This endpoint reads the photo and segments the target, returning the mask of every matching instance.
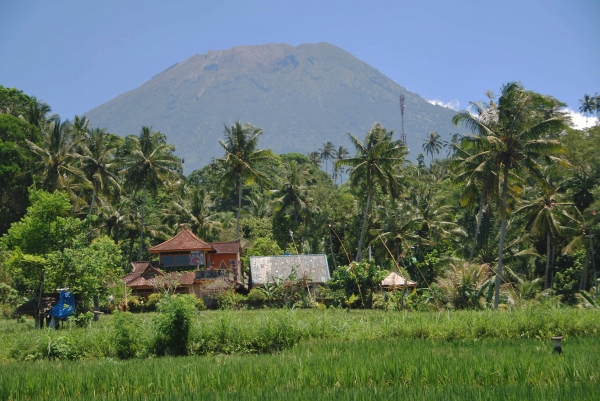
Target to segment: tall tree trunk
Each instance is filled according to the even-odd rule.
[[[587,279],[589,263],[590,256],[590,252],[589,248],[586,252],[586,255],[584,261],[584,266],[581,277],[580,281],[579,290],[586,290],[587,286]]]
[[[332,242],[331,231],[331,227],[329,227],[329,233],[330,251],[332,256],[332,260],[334,265],[334,270],[337,270],[336,259],[335,260],[335,255],[333,251]]]
[[[44,325],[44,317],[42,313],[41,312],[41,307],[44,288],[45,274],[45,270],[43,269],[41,273],[40,280],[40,289],[37,308],[35,312],[36,313],[35,320],[35,327],[40,327],[38,328],[43,329]]]
[[[141,219],[140,236],[140,246],[138,254],[138,261],[142,261],[143,240],[143,236],[145,217],[145,210],[147,191],[146,185],[144,184],[143,202],[142,207]]]
[[[506,228],[507,200],[508,176],[509,168],[508,170],[508,165],[504,165],[504,173],[502,191],[503,189],[502,200],[501,221],[500,238],[499,245],[498,262],[496,282],[495,292],[494,299],[494,308],[498,309],[499,302],[499,298],[500,286],[502,282],[503,258],[503,252]]]
[[[240,225],[241,205],[241,196],[242,190],[241,192],[242,182],[242,177],[240,173],[238,184],[237,182],[237,184],[238,206],[236,224],[236,240],[240,240]]]
[[[355,260],[359,263],[362,259],[362,243],[363,243],[366,226],[367,216],[368,216],[371,198],[371,190],[369,187],[368,192],[368,194],[367,201],[363,218],[362,229],[361,227],[361,232],[358,244],[358,250],[357,255]]]
[[[544,290],[548,289],[549,283],[549,275],[550,259],[550,255],[551,251],[550,250],[551,246],[550,241],[550,234],[548,230],[547,235],[547,251],[546,260],[545,273]]]
[[[590,244],[590,248],[592,265],[594,278],[595,292],[595,299],[597,302],[598,298],[598,281],[596,268],[595,263],[594,253],[593,246],[592,235],[590,234],[589,238]]]
[[[95,199],[97,192],[97,185],[96,180],[94,180],[93,185],[93,194],[90,203],[89,213],[87,214],[91,215],[93,208]]]
[[[99,299],[97,294],[96,293],[93,297],[93,301],[94,307],[93,305],[94,311],[94,321],[98,321],[99,319],[99,313],[96,312],[99,312]]]
[[[476,229],[472,246],[470,253],[469,262],[471,262],[474,256],[474,252],[476,247],[478,237],[481,225],[484,207],[484,193],[483,189],[481,194],[480,201],[480,207],[478,212],[476,225]]]
[[[130,242],[129,247],[129,265],[125,267],[128,269],[125,271],[128,271],[131,266],[132,260],[132,255],[135,238],[135,232],[131,232]]]
[[[554,268],[555,252],[556,246],[554,243],[554,241],[552,241],[551,246],[551,255],[550,270],[551,274],[550,275],[550,288],[553,288],[554,276]]]

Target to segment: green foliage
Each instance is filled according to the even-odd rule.
[[[219,309],[226,310],[239,310],[245,308],[246,301],[246,297],[242,295],[237,293],[233,290],[229,290],[221,293],[216,296],[217,301]]]
[[[344,290],[348,298],[354,295],[357,299],[358,306],[365,306],[370,303],[369,294],[378,290],[381,282],[389,273],[389,271],[378,267],[373,263],[365,262],[354,263],[349,266],[340,266],[332,275],[328,283],[329,287],[333,290]]]
[[[132,314],[129,312],[116,312],[112,317],[111,321],[112,329],[112,340],[115,350],[117,356],[122,359],[129,359],[138,356],[141,349],[141,345],[139,341],[139,333],[136,328],[135,321]]]
[[[196,306],[196,299],[193,295],[183,294],[181,295],[165,297],[158,303],[157,308],[160,313],[157,318],[157,324],[158,330],[154,345],[154,349],[157,355],[166,355],[179,356],[188,354],[188,346],[190,331],[192,320],[197,311]]]
[[[263,305],[267,300],[267,295],[261,289],[257,288],[252,288],[247,296],[247,299],[249,303],[256,307],[259,307]]]
[[[118,281],[122,275],[120,250],[111,239],[104,237],[98,237],[88,246],[76,248],[68,248],[60,252],[54,252],[48,256],[48,265],[52,267],[48,275],[49,280],[64,288],[66,287],[90,304],[93,296],[106,293],[109,286]]]

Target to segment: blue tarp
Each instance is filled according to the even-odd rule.
[[[57,304],[52,308],[49,314],[53,317],[57,318],[64,319],[68,317],[74,313],[75,309],[75,297],[71,292],[61,291],[59,300]]]

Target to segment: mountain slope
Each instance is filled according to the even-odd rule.
[[[282,44],[272,44],[257,46],[240,46],[227,50],[194,56],[163,71],[144,84],[86,113],[92,124],[120,135],[137,134],[143,124],[165,133],[169,142],[176,145],[178,154],[185,159],[185,172],[190,172],[209,162],[212,157],[221,157],[223,152],[217,141],[223,136],[223,123],[229,125],[238,119],[263,129],[259,147],[272,149],[276,152],[307,152],[319,149],[325,141],[348,147],[347,131],[362,139],[375,121],[396,132],[398,138],[401,131],[401,121],[398,95],[405,94],[405,127],[412,159],[416,157],[428,132],[434,130],[443,135],[456,131],[450,120],[454,114],[452,110],[430,104],[415,93],[411,93],[375,69],[339,48],[326,43],[293,46]]]

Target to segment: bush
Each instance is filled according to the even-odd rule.
[[[197,311],[203,311],[207,309],[207,308],[204,302],[201,298],[196,298],[195,301],[195,306]]]
[[[137,355],[139,348],[138,336],[136,332],[132,313],[128,312],[115,312],[112,318],[112,339],[117,356],[122,359],[127,359],[135,357]]]
[[[220,294],[216,296],[219,308],[226,310],[237,310],[245,308],[246,299],[243,295],[237,294],[234,290],[230,290]]]
[[[265,293],[264,292],[257,288],[253,288],[249,293],[247,297],[248,302],[252,304],[253,306],[258,307],[262,306],[267,299],[267,297]]]
[[[165,297],[158,303],[157,308],[159,312],[157,323],[158,332],[155,341],[154,348],[157,355],[170,355],[179,356],[187,354],[187,348],[192,320],[197,310],[195,296],[186,294]]]
[[[146,304],[148,307],[152,307],[156,306],[159,303],[162,298],[162,294],[158,293],[154,293],[150,295],[149,294],[148,299]]]

